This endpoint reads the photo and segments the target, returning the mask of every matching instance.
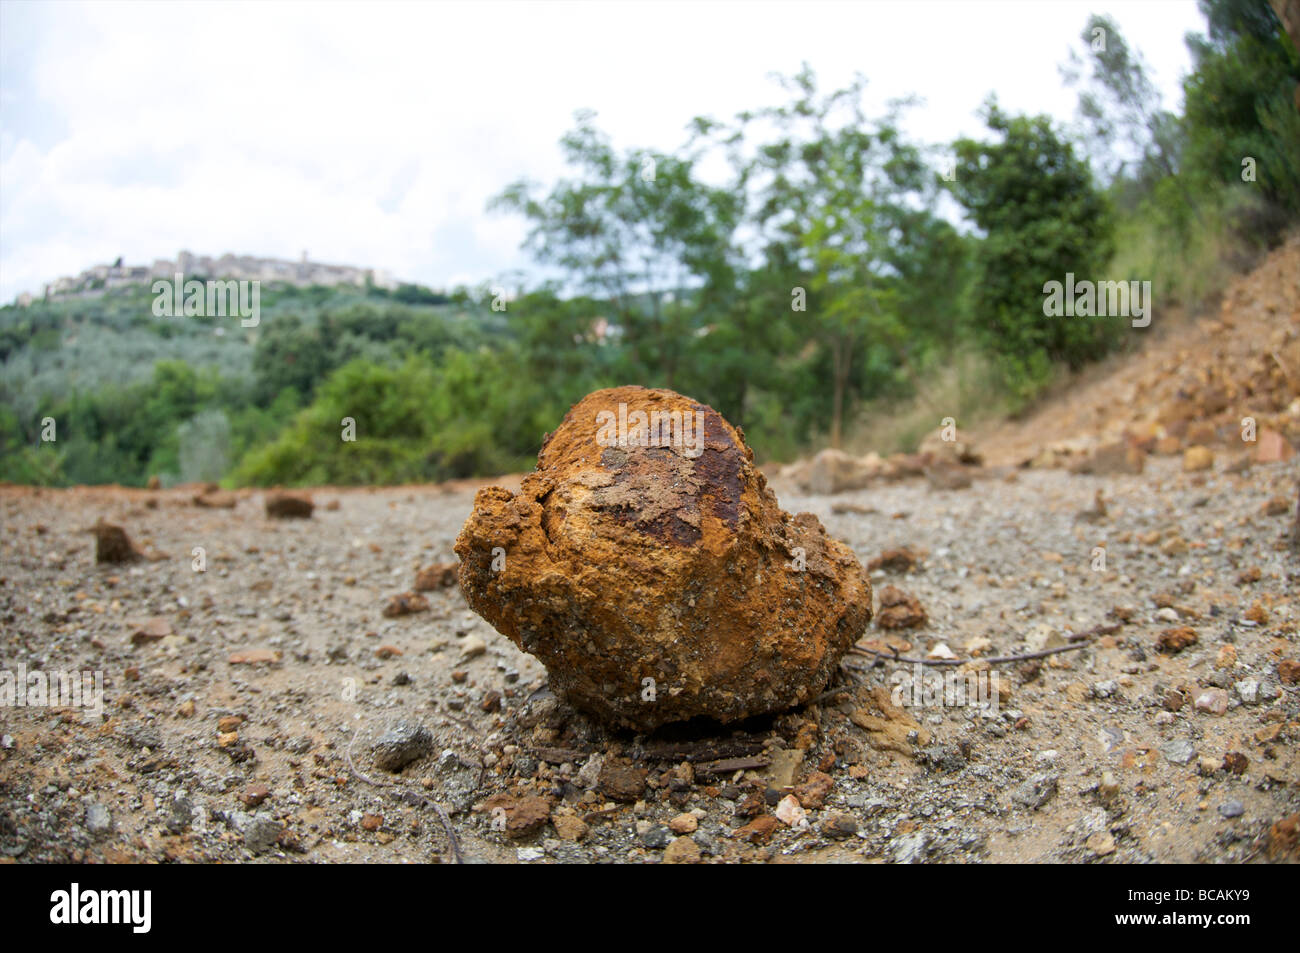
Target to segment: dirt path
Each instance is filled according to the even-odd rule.
[[[233,510],[198,509],[184,491],[1,489],[0,671],[102,671],[106,698],[102,719],[51,707],[0,708],[0,855],[23,862],[103,860],[418,861],[452,858],[434,800],[444,806],[467,861],[855,860],[1034,861],[1234,861],[1296,852],[1281,821],[1300,812],[1297,560],[1285,542],[1298,485],[1295,463],[1185,475],[1173,460],[1156,460],[1142,477],[1083,477],[1056,470],[980,479],[971,489],[940,493],[920,479],[840,497],[799,497],[777,486],[787,510],[812,510],[865,561],[901,544],[929,552],[911,574],[873,576],[877,592],[892,582],[918,598],[930,618],[924,628],[866,635],[906,639],[905,652],[921,656],[943,643],[960,655],[1021,653],[1103,626],[1085,650],[999,668],[1000,706],[894,708],[887,700],[897,663],[862,671],[857,692],[736,729],[693,729],[651,739],[608,735],[549,696],[541,667],[468,611],[456,588],[427,593],[430,609],[394,619],[380,614],[389,597],[411,588],[415,567],[454,560],[450,546],[472,503],[472,486],[316,492],[312,519],[268,521],[259,494],[245,494]],[[97,568],[88,527],[100,518],[123,525],[151,560]],[[428,729],[396,740],[417,754],[399,774],[376,767],[375,738],[398,721]],[[777,821],[774,802],[797,786],[809,827]],[[1156,650],[1161,632],[1187,625],[1198,641],[1172,656]],[[1106,515],[1081,516],[1102,490]],[[207,571],[194,571],[195,547],[203,547]],[[279,660],[247,664],[263,650]]]

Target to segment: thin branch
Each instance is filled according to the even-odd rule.
[[[438,815],[441,824],[448,839],[454,863],[463,864],[463,858],[458,840],[445,809],[436,801],[397,783],[378,780],[363,773],[356,767],[352,755],[352,748],[360,731],[354,731],[345,751],[345,759],[352,774],[360,780],[370,785],[380,788],[395,788],[399,790],[387,792],[402,802],[422,807],[432,807]]]
[[[850,647],[849,652],[901,663],[937,666],[947,666],[962,665],[971,662],[985,662],[989,664],[1003,664],[1030,660],[1082,649],[1089,646],[1089,640],[1099,635],[1112,634],[1119,629],[1120,625],[1101,625],[1081,633],[1068,636],[1069,645],[1050,648],[1032,652],[986,658],[942,659],[917,658],[898,655],[897,652],[884,652],[855,645]]]

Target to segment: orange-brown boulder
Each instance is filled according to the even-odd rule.
[[[536,471],[525,477],[517,494],[497,486],[481,489],[454,548],[461,561],[460,585],[470,606],[510,639],[546,664],[553,689],[594,717],[641,730],[701,715],[728,722],[810,701],[824,688],[844,652],[860,637],[871,618],[872,592],[866,572],[848,547],[828,537],[815,515],[782,512],[740,433],[711,408],[668,390],[623,387],[594,392],[575,405],[542,446]]]

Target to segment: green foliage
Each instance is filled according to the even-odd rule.
[[[263,286],[259,327],[224,319],[155,317],[148,285],[0,309],[0,479],[46,484],[222,480],[228,485],[425,482],[524,469],[570,405],[593,389],[627,383],[671,387],[712,405],[745,429],[760,459],[787,458],[827,440],[860,449],[905,450],[946,415],[971,419],[1025,407],[1049,380],[1137,337],[1124,317],[1047,317],[1044,284],[1066,279],[1150,281],[1159,305],[1203,303],[1300,215],[1300,115],[1293,106],[1300,58],[1263,0],[1202,0],[1207,34],[1189,38],[1195,57],[1182,117],[1165,110],[1138,50],[1104,17],[1090,17],[1066,79],[1079,87],[1083,140],[1077,149],[1044,117],[1007,115],[991,100],[985,114],[989,136],[953,143],[956,176],[940,181],[932,148],[910,141],[901,130],[906,100],[868,116],[861,76],[842,89],[822,92],[810,67],[782,80],[784,101],[722,120],[698,116],[688,140],[673,152],[615,148],[585,111],[560,142],[569,174],[547,187],[516,181],[489,205],[524,217],[531,228],[526,246],[559,279],[502,296],[503,279],[443,293],[407,283],[396,288]],[[962,223],[940,212],[946,189],[967,213]],[[42,419],[55,419],[57,440],[41,440]],[[1258,181],[1243,179],[1243,158],[1253,159]],[[722,168],[721,184],[702,174]]]
[[[999,138],[993,142],[958,141],[954,192],[984,234],[975,254],[977,275],[970,318],[990,348],[1000,354],[1012,392],[1028,400],[1047,382],[1053,361],[1063,361],[1075,368],[1106,353],[1127,325],[1122,319],[1049,317],[1044,314],[1044,284],[1064,280],[1070,271],[1080,279],[1101,280],[1113,248],[1113,222],[1109,205],[1097,188],[1088,165],[1058,133],[1046,117],[1010,117],[991,102],[986,106],[986,123]]]

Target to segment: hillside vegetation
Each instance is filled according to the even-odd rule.
[[[1111,353],[1141,346],[1144,330],[1127,316],[1048,316],[1044,287],[1072,275],[1088,280],[1149,282],[1156,320],[1176,306],[1194,314],[1300,220],[1300,53],[1264,0],[1202,0],[1207,31],[1188,39],[1195,60],[1181,116],[1163,105],[1137,53],[1108,19],[1093,17],[1084,25],[1064,79],[1079,89],[1078,123],[1065,128],[1046,117],[1011,115],[989,97],[983,136],[942,144],[913,143],[900,129],[907,103],[875,116],[863,112],[861,78],[843,90],[823,91],[810,67],[783,81],[783,100],[727,119],[696,117],[682,146],[671,154],[614,147],[586,112],[560,142],[570,175],[548,186],[522,181],[507,187],[491,205],[530,223],[529,251],[560,280],[541,287],[482,287],[451,291],[267,287],[256,329],[225,318],[157,318],[148,286],[0,310],[0,480],[45,484],[222,481],[230,485],[421,482],[523,469],[568,407],[592,389],[626,383],[671,387],[712,405],[745,430],[761,457],[784,460],[818,446],[868,440],[881,452],[906,448],[946,415],[967,425],[1025,411],[1050,386]],[[727,181],[706,183],[698,170],[709,155],[726,158]]]

